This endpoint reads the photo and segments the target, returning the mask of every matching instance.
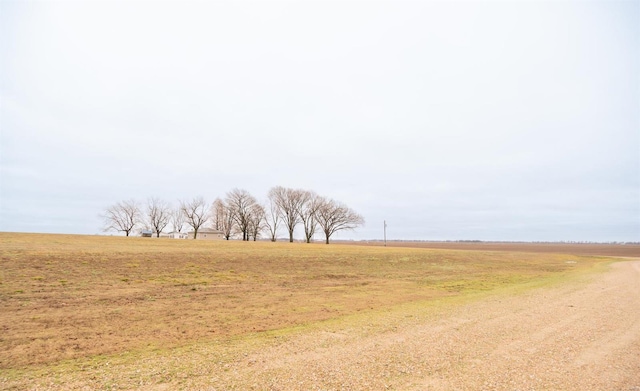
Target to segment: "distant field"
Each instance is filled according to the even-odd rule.
[[[414,242],[408,241],[387,241],[387,247],[421,248],[457,250],[485,251],[529,252],[534,253],[551,253],[581,255],[602,256],[631,257],[640,257],[640,245],[636,244],[610,244],[580,243],[548,243],[486,242],[434,242],[418,241]],[[342,244],[347,244],[377,246],[384,246],[383,242],[378,241],[364,242],[348,242],[346,241]]]
[[[0,376],[27,376],[30,372],[62,363],[78,363],[100,356],[134,352],[138,354],[200,343],[259,336],[266,331],[286,331],[328,320],[340,320],[359,313],[373,314],[407,304],[419,304],[425,308],[453,299],[466,299],[503,289],[521,290],[555,282],[568,276],[590,271],[612,260],[606,258],[580,255],[527,253],[528,247],[514,247],[512,251],[481,251],[459,248],[455,250],[397,247],[225,241],[210,242],[183,240],[88,236],[0,233]]]

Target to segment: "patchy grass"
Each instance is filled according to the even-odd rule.
[[[532,287],[560,281],[568,275],[590,271],[608,262],[609,258],[554,254],[539,254],[515,252],[469,251],[339,245],[177,240],[138,238],[0,233],[0,376],[31,378],[44,368],[63,365],[69,372],[102,364],[116,357],[142,356],[214,341],[224,356],[224,346],[221,342],[278,333],[327,321],[355,320],[359,314],[373,313],[407,305],[434,306],[446,299],[464,300],[503,290],[512,293]]]

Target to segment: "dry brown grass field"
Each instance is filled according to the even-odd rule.
[[[220,388],[189,387],[185,381],[207,375],[187,363],[167,365],[167,361],[184,353],[206,351],[206,358],[222,368],[234,359],[273,341],[325,324],[366,328],[386,327],[375,320],[403,307],[407,318],[415,312],[427,314],[443,306],[455,306],[501,292],[512,294],[586,275],[605,267],[612,259],[600,256],[510,251],[450,250],[421,248],[227,241],[206,242],[202,241],[91,236],[0,233],[0,389],[149,389],[155,385],[168,385],[166,389],[243,389],[239,385],[225,384]]]

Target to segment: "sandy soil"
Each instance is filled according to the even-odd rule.
[[[455,308],[442,318],[417,319],[406,314],[407,319],[388,319],[388,331],[368,331],[360,329],[330,330],[299,336],[284,343],[247,356],[210,385],[211,389],[224,389],[228,387],[282,390],[361,390],[365,389],[432,390],[640,390],[640,260],[613,264],[610,271],[590,281],[537,290],[523,295],[487,299]]]

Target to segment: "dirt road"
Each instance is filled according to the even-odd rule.
[[[334,329],[301,335],[246,357],[229,368],[226,374],[210,380],[212,389],[253,387],[257,389],[352,390],[372,389],[425,390],[640,390],[640,260],[613,264],[608,272],[590,281],[537,290],[523,295],[486,299],[448,311],[444,317],[402,315],[395,313],[383,322],[387,324],[387,330],[365,329]]]

